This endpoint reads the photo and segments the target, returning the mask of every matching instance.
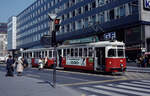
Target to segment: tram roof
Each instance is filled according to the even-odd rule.
[[[123,45],[122,46],[126,45],[122,42],[118,41],[103,41],[99,42],[91,43],[79,44],[65,45],[58,46],[57,48],[59,49],[60,48],[73,47],[102,47],[116,45],[121,45],[119,46]],[[49,48],[43,48],[29,49],[22,51],[24,52],[28,52],[41,51],[52,50],[55,48],[51,47]]]
[[[22,52],[30,52],[39,51],[44,50],[42,51],[46,50],[44,51],[48,50],[52,50],[54,48],[52,47],[48,48],[42,48],[30,49],[25,50]]]
[[[91,43],[79,44],[66,45],[62,45],[58,47],[60,48],[71,47],[76,47],[80,46],[79,47],[86,46],[89,47],[87,46],[91,47],[95,46],[96,47],[102,47],[106,46],[119,45],[123,45],[124,47],[125,43],[118,41],[102,41],[100,42]]]

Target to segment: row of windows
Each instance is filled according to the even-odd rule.
[[[31,43],[37,41],[39,41],[43,35],[49,34],[49,32],[47,31],[45,32],[44,32],[32,35],[28,36],[27,37],[22,39],[17,42],[17,45],[19,45]],[[19,39],[18,36],[17,39]]]
[[[50,24],[49,26],[49,22],[46,22],[39,24],[36,26],[33,27],[29,26],[31,27],[23,30],[16,30],[19,32],[23,32],[21,34],[17,34],[18,36],[16,37],[20,38],[25,36],[34,34],[38,32],[47,28],[49,28]],[[28,30],[27,31],[27,29],[28,29]],[[24,31],[25,31],[25,32],[24,33]]]
[[[58,54],[61,54],[62,57],[67,57],[65,56],[69,57],[68,56],[76,57],[80,57],[78,56],[83,57],[93,57],[94,56],[94,52],[92,48],[72,48],[68,49],[63,49],[59,51],[62,52]],[[47,57],[50,58],[54,57],[54,53],[53,52],[55,51],[51,50],[47,50],[49,51],[41,51],[29,52],[23,53],[23,57],[31,58],[35,57],[36,58],[42,57],[43,58]]]
[[[41,58],[39,57],[45,58],[46,57],[53,58],[54,56],[53,57],[54,53],[53,54],[54,51],[53,50],[49,50],[47,51],[39,51],[31,52],[23,53],[23,57],[30,58]]]
[[[94,50],[91,48],[70,48],[68,49],[62,49],[60,54],[62,54],[60,55],[64,57],[67,56],[72,56],[77,57],[81,56],[82,58],[82,56],[86,57],[90,57],[94,56]]]
[[[39,15],[40,15],[44,12],[48,10],[51,6],[48,5],[52,2],[47,2],[47,5],[46,3],[35,11],[34,10],[33,12],[34,8],[32,8],[32,6],[28,9],[25,10],[30,10],[26,12],[26,11],[19,16],[17,17],[19,18],[17,18],[19,22],[18,23],[18,27],[22,26],[23,25],[28,21],[30,21],[34,18],[37,17],[38,22],[43,21],[43,20],[48,18],[47,14],[43,14],[45,15],[39,17]],[[100,4],[96,2],[104,2],[104,0],[100,1],[102,0],[97,0],[93,2],[82,7],[77,9],[70,13],[65,15],[62,15],[62,20],[67,19],[71,17],[78,16],[76,15],[81,14],[92,9],[96,8],[96,6],[100,6],[95,4]],[[70,4],[80,2],[84,0],[75,0],[77,1],[73,0],[68,0],[70,1],[67,3],[63,3],[65,4],[59,7],[59,9],[62,9],[60,11],[64,10],[64,6],[66,8],[69,8],[65,5],[67,4],[68,6],[68,3]],[[52,11],[54,11],[55,14],[58,8],[56,8]],[[44,3],[40,3],[38,4],[42,4]],[[36,23],[36,20],[32,20],[35,21]],[[41,0],[37,1],[40,2],[40,1]],[[108,2],[108,0],[105,1]],[[30,24],[25,24],[28,25]],[[56,2],[58,2],[57,0]],[[34,5],[36,5],[35,3]],[[32,26],[31,24],[30,26]]]
[[[97,22],[101,24],[107,22],[117,19],[127,16],[134,14],[137,9],[134,5],[133,7],[132,4],[135,2],[132,2],[125,4],[114,8],[106,11],[101,12],[97,14],[87,17],[86,17],[74,22],[70,22],[70,23],[65,25],[61,27],[60,32],[57,32],[57,35],[65,33],[74,31],[80,29],[89,27],[91,24],[89,23],[95,23]]]
[[[41,40],[40,39],[42,35],[47,34],[49,34],[49,28],[50,26],[48,22],[49,21],[48,19],[47,12],[49,7],[50,9],[49,3],[51,2],[57,2],[56,5],[58,2],[54,0],[49,1],[49,2],[47,0],[43,0],[43,2],[47,2],[48,3],[40,3],[38,4],[43,4],[37,10],[34,8],[29,9],[26,13],[25,10],[23,13],[18,16],[17,21],[18,19],[17,26],[17,42],[18,46],[24,44],[30,43],[37,40]],[[97,22],[100,23],[110,22],[109,21],[121,18],[125,16],[132,15],[134,8],[135,7],[131,6],[131,3],[128,3],[112,9],[101,12],[97,14],[91,14],[91,16],[81,18],[80,20],[75,20],[77,21],[70,22],[61,27],[60,31],[55,34],[60,35],[69,32],[75,31],[80,29],[89,27],[91,25],[91,21],[93,23]],[[62,22],[66,20],[67,19],[72,18],[75,16],[77,16],[83,13],[85,13],[85,11],[89,11],[96,8],[97,7],[102,6],[108,3],[110,3],[115,1],[117,0],[92,0],[94,1],[90,3],[77,9],[73,10],[70,12],[61,16]],[[83,0],[68,0],[69,4],[73,4],[77,4],[78,2],[85,1]],[[62,9],[60,10],[65,10],[65,8],[67,3],[65,3],[58,7]],[[47,30],[43,31],[43,34],[41,35],[41,32],[38,36],[39,31],[46,29]],[[21,39],[23,37],[24,37],[26,36],[27,38]],[[36,33],[37,35],[31,35]],[[34,3],[31,7],[35,5]],[[64,9],[60,7],[62,7],[63,5]],[[54,9],[53,11],[58,11]],[[41,2],[41,0],[37,1],[40,2]],[[30,35],[31,37],[27,37]],[[60,1],[58,0],[60,2],[62,1],[60,0]],[[71,6],[69,5],[69,6],[70,8]],[[37,11],[32,11],[35,10]],[[44,20],[44,24],[43,22]],[[73,3],[70,3],[71,2]]]

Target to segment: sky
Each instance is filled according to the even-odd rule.
[[[35,1],[37,0],[0,0],[0,23],[7,23],[8,22],[8,18],[12,16],[16,16],[20,13],[26,8],[30,5]]]

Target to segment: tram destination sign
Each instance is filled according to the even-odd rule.
[[[144,9],[150,10],[150,0],[144,0],[143,5],[144,3]]]

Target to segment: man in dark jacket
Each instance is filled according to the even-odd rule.
[[[11,55],[9,55],[8,59],[6,61],[6,69],[7,71],[6,76],[13,76],[14,67],[13,69],[14,60],[13,60]]]

